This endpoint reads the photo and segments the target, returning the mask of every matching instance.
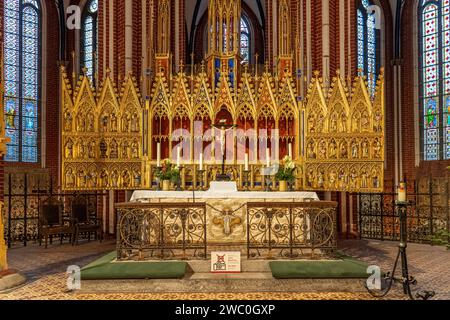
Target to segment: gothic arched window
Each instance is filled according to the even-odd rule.
[[[377,79],[380,67],[380,30],[376,29],[376,13],[369,7],[373,6],[373,2],[369,0],[362,0],[357,11],[357,45],[358,69],[362,71],[362,74],[367,77],[369,92],[373,98],[376,88]]]
[[[421,0],[419,7],[419,65],[421,129],[422,153],[424,160],[433,160],[450,159],[450,0],[435,1],[427,0]]]
[[[5,161],[34,163],[38,162],[38,117],[40,104],[41,70],[41,12],[39,0],[4,0],[4,68],[5,92],[4,99],[5,127],[6,135],[10,140],[5,157]]]
[[[86,74],[92,81],[94,75],[96,71],[97,63],[96,55],[97,49],[97,26],[98,0],[91,0],[86,3],[83,14],[81,36],[81,67],[86,69]]]
[[[242,16],[240,23],[240,53],[242,57],[244,63],[249,63],[250,61],[251,52],[250,47],[250,30],[249,25],[246,18]]]

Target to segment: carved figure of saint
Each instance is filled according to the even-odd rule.
[[[363,171],[361,174],[361,188],[367,188],[368,184],[368,175],[366,171]]]
[[[139,172],[138,170],[134,172],[134,186],[137,187],[141,185],[141,177],[140,170]]]
[[[103,138],[100,143],[100,158],[107,158],[107,148],[108,150],[107,144]]]
[[[101,131],[104,132],[108,132],[108,117],[109,116],[106,115],[102,116],[101,121]]]
[[[319,188],[323,188],[324,186],[324,178],[325,174],[323,170],[321,170],[318,176],[318,186]]]
[[[111,144],[110,142],[110,153],[109,155],[110,159],[117,159],[118,157],[118,145],[116,141],[115,140],[112,140]]]
[[[374,170],[372,173],[372,180],[373,188],[378,188],[380,187],[378,175],[376,171]]]
[[[105,188],[108,187],[108,175],[106,171],[107,170],[102,170],[101,174],[100,175],[100,181],[101,187]]]
[[[346,159],[348,158],[348,150],[347,143],[345,142],[341,145],[340,156],[341,158]]]
[[[95,170],[94,169],[91,173],[91,175],[92,187],[95,188],[97,187],[97,174]]]
[[[111,117],[111,132],[117,132],[117,118],[114,112],[113,114],[112,112]]]
[[[71,168],[69,168],[66,172],[66,186],[70,188],[75,187],[75,178],[73,172]]]
[[[373,148],[374,152],[374,158],[381,158],[381,145],[378,139],[375,139]]]
[[[92,113],[90,111],[87,116],[87,131],[90,132],[94,132],[94,117]]]
[[[323,132],[324,117],[321,113],[318,118],[317,125],[317,132],[319,133]]]
[[[374,132],[382,132],[382,128],[381,124],[382,120],[381,112],[380,111],[376,111],[374,118]]]
[[[327,154],[326,148],[326,144],[324,140],[322,140],[319,144],[319,158],[324,159],[326,158],[326,152]]]
[[[333,140],[330,144],[329,156],[332,160],[333,159],[337,158],[337,146],[335,141]]]
[[[137,142],[135,140],[132,144],[131,148],[132,158],[139,158],[139,146]]]
[[[80,187],[81,188],[86,186],[86,175],[84,171],[85,170],[79,170],[78,173],[78,187]]]
[[[84,132],[85,130],[85,120],[84,118],[80,113],[77,118],[77,131],[80,132]]]
[[[135,112],[132,116],[131,123],[131,131],[134,132],[139,132],[140,128],[138,115]]]
[[[96,148],[96,144],[95,141],[91,141],[88,147],[88,154],[89,158],[94,159],[96,158],[95,152]]]
[[[345,172],[342,168],[339,172],[338,177],[339,182],[339,186],[342,190],[344,188],[346,184],[346,179],[347,181],[346,177]]]
[[[86,154],[85,153],[85,143],[83,141],[79,141],[78,148],[78,158],[81,159],[85,158]]]
[[[364,158],[368,158],[369,156],[369,145],[367,141],[368,140],[364,140],[362,144],[362,157]]]
[[[72,131],[72,115],[71,113],[67,111],[65,114],[64,119],[64,125],[65,131],[69,132]]]
[[[122,145],[122,158],[127,159],[129,158],[129,145],[127,140],[125,140]]]
[[[66,159],[72,159],[73,157],[73,144],[72,140],[69,139],[67,143],[66,142],[65,155]]]
[[[117,171],[118,170],[114,170],[111,175],[111,185],[113,188],[117,188],[118,187],[118,183],[119,175]]]
[[[359,157],[359,144],[354,140],[352,143],[351,149],[352,153],[352,158],[354,158],[355,159]]]
[[[356,171],[354,168],[351,172],[350,177],[350,187],[354,189],[357,188],[357,180],[358,176]]]
[[[122,120],[122,132],[128,132],[129,130],[129,123],[130,121],[129,116],[130,115],[127,114],[123,115]]]
[[[330,188],[334,189],[336,186],[336,180],[337,176],[335,171],[333,169],[329,174],[329,180]]]
[[[308,158],[311,159],[315,159],[316,157],[316,153],[314,151],[314,142],[311,141],[308,145]]]
[[[126,188],[130,186],[130,176],[128,171],[126,170],[125,170],[122,175],[122,187]]]
[[[341,116],[341,133],[343,133],[347,132],[347,117],[344,111],[343,113],[342,111]]]
[[[330,121],[330,132],[335,132],[337,131],[338,121],[338,117],[337,113],[333,113],[331,116]]]
[[[364,131],[369,131],[370,127],[369,129],[370,124],[369,121],[369,116],[367,112],[368,111],[364,111],[361,118],[361,130]]]

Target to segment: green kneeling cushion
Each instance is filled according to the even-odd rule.
[[[346,258],[342,260],[307,261],[274,261],[269,263],[273,277],[277,279],[314,278],[367,278],[371,275],[367,273],[368,264],[352,259]]]
[[[176,279],[183,278],[185,275],[188,263],[175,261],[171,262],[149,262],[145,261],[139,262],[116,262],[116,252],[111,252],[81,269],[81,279],[86,280],[124,279]]]

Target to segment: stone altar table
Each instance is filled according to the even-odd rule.
[[[215,187],[213,183],[211,190],[205,191],[166,191],[137,190],[133,192],[130,202],[151,203],[197,202],[205,202],[207,207],[206,217],[207,233],[207,241],[211,244],[246,244],[247,230],[246,202],[295,202],[318,201],[320,200],[315,192],[242,192],[236,191],[230,184],[226,187],[219,185]]]

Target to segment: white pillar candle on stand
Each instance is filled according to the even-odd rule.
[[[247,153],[245,153],[245,157],[244,164],[245,169],[243,170],[248,171],[249,171],[249,154]]]
[[[177,167],[180,167],[181,159],[181,147],[178,146],[177,149]]]
[[[203,170],[203,153],[200,153],[199,162],[199,170]]]
[[[157,167],[161,167],[161,145],[158,141],[157,146]]]
[[[288,148],[288,154],[291,159],[292,159],[292,143],[289,143]]]
[[[396,199],[400,202],[405,202],[407,201],[406,192],[406,183],[403,182],[399,184],[398,191],[398,199]]]
[[[266,150],[266,163],[267,167],[270,167],[270,150],[268,147]]]

